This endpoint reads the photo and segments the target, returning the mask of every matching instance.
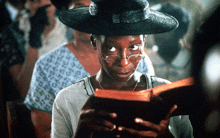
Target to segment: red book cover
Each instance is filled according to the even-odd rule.
[[[145,120],[150,121],[157,124],[167,115],[171,107],[175,104],[177,104],[177,109],[173,112],[172,116],[179,115],[185,115],[190,114],[193,109],[196,100],[197,92],[195,85],[195,81],[194,78],[189,78],[181,80],[171,83],[173,84],[167,84],[155,87],[154,88],[140,91],[124,91],[112,90],[96,89],[94,96],[92,100],[92,108],[99,110],[106,110],[110,112],[116,112],[118,116],[113,120],[109,120],[118,125],[126,126],[140,130],[143,128],[134,123],[134,119],[137,117],[141,118]]]

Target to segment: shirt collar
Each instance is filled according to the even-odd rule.
[[[5,2],[5,6],[9,13],[10,17],[12,21],[16,21],[16,17],[18,13],[19,10],[17,9],[13,6],[7,1]]]

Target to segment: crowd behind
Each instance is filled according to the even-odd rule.
[[[9,131],[7,105],[10,101],[15,101],[24,105],[30,112],[32,123],[35,129],[35,136],[41,138],[50,137],[51,133],[52,110],[54,101],[59,91],[87,76],[91,76],[99,72],[101,66],[98,59],[97,52],[91,44],[91,35],[71,28],[63,24],[58,18],[60,12],[73,8],[85,6],[89,6],[91,0],[65,0],[61,1],[51,0],[1,0],[0,5],[0,84],[1,88],[0,95],[0,137],[6,137],[10,136]],[[151,75],[166,79],[172,82],[194,76],[199,82],[204,91],[208,105],[208,109],[201,118],[201,124],[194,124],[198,119],[191,124],[195,129],[194,137],[201,137],[201,135],[213,137],[217,136],[219,132],[220,121],[215,119],[220,117],[219,106],[219,75],[218,70],[219,54],[219,27],[216,22],[220,22],[216,18],[220,14],[219,10],[220,4],[217,0],[206,4],[198,0],[186,1],[188,0],[147,0],[150,4],[151,9],[168,14],[174,17],[178,20],[179,24],[178,28],[169,32],[145,36],[144,58],[141,59],[136,70],[141,73],[147,73]],[[199,130],[203,130],[203,133],[199,134]],[[211,20],[206,24],[207,19]],[[155,86],[160,85],[155,82]]]

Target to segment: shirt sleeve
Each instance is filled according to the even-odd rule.
[[[50,85],[48,77],[46,77],[50,74],[45,73],[43,69],[43,61],[42,63],[40,58],[36,63],[35,66],[32,77],[30,88],[28,93],[24,101],[24,103],[29,109],[32,108],[33,108],[50,113],[52,112],[52,106],[55,98],[55,94],[54,94]]]
[[[68,116],[68,112],[67,112],[65,98],[62,97],[64,96],[60,96],[58,95],[55,100],[53,106],[52,112],[52,116],[51,133],[51,138],[72,138],[73,134],[70,132],[72,132],[71,125],[71,121],[67,121],[72,119]]]
[[[23,64],[24,60],[24,57],[20,49],[19,50],[19,45],[13,34],[9,28],[5,28],[0,34],[0,53],[1,51],[0,60],[0,66],[5,66],[9,68],[13,66],[14,65],[19,64]]]
[[[140,62],[139,63],[138,68],[137,66],[137,71],[141,73],[147,73],[154,76],[155,75],[155,71],[154,70],[153,65],[150,59],[145,52],[143,52],[143,56]]]

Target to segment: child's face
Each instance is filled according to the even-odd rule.
[[[117,36],[111,37],[99,36],[95,41],[96,47],[98,51],[98,54],[101,66],[102,66],[102,70],[106,72],[109,76],[117,81],[128,81],[133,75],[138,65],[142,55],[144,44],[144,36],[142,35],[136,35],[134,36]]]

